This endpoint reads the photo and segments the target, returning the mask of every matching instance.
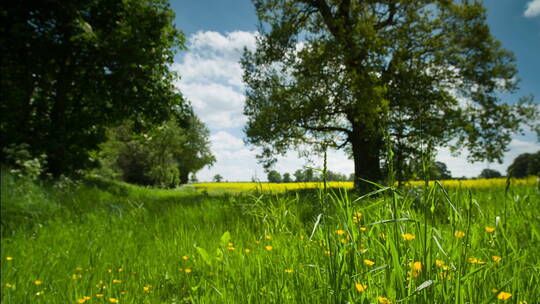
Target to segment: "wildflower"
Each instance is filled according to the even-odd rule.
[[[36,285],[41,285],[43,282],[40,280],[35,280],[34,283]]]
[[[365,259],[363,260],[364,264],[365,264],[369,266],[371,266],[375,264],[375,262],[368,259]]]
[[[77,271],[81,271],[84,269],[82,267],[78,266],[74,269]]]
[[[84,299],[77,299],[77,303],[83,303],[87,301]]]
[[[234,247],[227,247],[228,250],[233,251],[237,248]]]
[[[271,245],[267,245],[266,247],[265,245],[265,249],[268,251],[272,251],[273,249],[273,247]]]
[[[291,273],[294,271],[291,269],[285,269],[284,272],[287,273]]]
[[[193,271],[189,268],[187,268],[183,271],[188,274],[192,272]]]
[[[497,263],[501,261],[502,258],[498,256],[492,256],[492,260]]]
[[[392,302],[387,298],[378,296],[377,299],[378,300],[380,304],[392,304]]]
[[[234,247],[234,244],[232,242],[228,242],[228,245],[226,246],[230,247]]]
[[[187,260],[190,258],[187,256],[183,256],[182,258],[183,260]]]
[[[355,214],[356,217],[361,217],[363,215],[360,211],[356,211]]]
[[[512,295],[509,293],[502,291],[497,295],[497,299],[502,300],[500,301],[505,301],[511,297]]]
[[[436,260],[436,266],[441,267],[446,264],[445,263],[445,262],[441,260]]]
[[[109,302],[112,303],[119,303],[119,300],[115,298],[109,298]]]
[[[44,292],[42,291],[40,291],[36,293],[36,296],[39,296],[43,295]]]
[[[108,269],[107,271],[108,273],[112,273],[112,269]]]
[[[336,234],[340,235],[340,236],[345,234],[345,230],[336,230],[336,232],[335,230]]]
[[[402,237],[406,240],[411,241],[409,240],[413,240],[415,239],[415,235],[408,233],[404,233],[406,234],[402,234]]]
[[[103,298],[104,296],[104,294],[98,293],[96,294],[96,298]]]
[[[495,228],[493,227],[486,226],[485,228],[486,232],[489,232],[490,233],[495,231]]]
[[[360,283],[356,283],[355,286],[355,287],[358,292],[364,292],[367,288],[369,286]]]
[[[123,272],[123,268],[120,268],[116,271],[120,272]]]
[[[5,286],[6,288],[10,288],[14,286],[13,285],[9,283],[6,283]]]
[[[362,254],[363,254],[367,252],[369,250],[362,248],[358,251]]]
[[[367,227],[363,226],[361,226],[360,229],[362,231],[367,231]]]
[[[465,233],[462,231],[456,231],[454,234],[455,237],[457,238],[461,238],[465,236]]]
[[[327,250],[325,250],[324,253],[326,255],[331,255],[331,251]]]
[[[145,292],[149,292],[150,290],[150,286],[144,286],[143,289]]]
[[[264,237],[267,241],[268,240],[272,239],[272,236],[268,235],[264,235],[266,236]]]
[[[13,259],[13,257],[9,256],[7,256],[6,259],[8,261],[12,261]]]
[[[114,278],[112,282],[115,283],[122,283],[122,280],[115,279]]]
[[[247,249],[244,249],[245,254],[246,253],[250,253],[251,251],[252,250],[245,248]]]
[[[469,258],[468,261],[469,263],[474,264],[484,264],[486,263],[478,259],[474,258]]]
[[[411,270],[413,278],[417,278],[422,270],[422,263],[418,261],[417,262],[413,262],[409,263],[409,266],[413,269]]]

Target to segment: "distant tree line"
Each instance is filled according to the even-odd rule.
[[[524,153],[515,158],[513,162],[507,169],[507,176],[519,178],[530,176],[540,176],[540,151],[533,153]],[[268,182],[277,183],[304,182],[319,182],[323,181],[323,176],[321,171],[310,168],[296,170],[292,176],[288,173],[280,174],[277,170],[272,170],[267,173]],[[433,161],[427,167],[428,178],[432,180],[461,179],[469,179],[466,177],[453,177],[446,164],[439,161]],[[404,180],[420,180],[424,179],[424,171],[421,163],[409,161],[408,166],[402,167],[401,177],[407,178]],[[354,174],[347,175],[329,170],[326,173],[326,181],[354,181]],[[494,169],[487,168],[482,170],[477,178],[499,178],[504,176],[500,172]]]

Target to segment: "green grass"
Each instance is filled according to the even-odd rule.
[[[90,298],[86,303],[109,303],[112,298],[124,303],[378,303],[377,297],[385,297],[396,303],[502,303],[494,289],[510,293],[507,303],[536,303],[540,297],[540,194],[535,186],[511,188],[506,194],[504,188],[469,190],[452,189],[446,194],[438,185],[425,192],[423,188],[388,189],[370,197],[360,199],[344,190],[288,192],[284,194],[248,193],[233,195],[204,195],[189,187],[172,190],[156,190],[93,178],[77,184],[37,185],[2,172],[1,303],[75,303],[86,296]],[[354,284],[368,285],[364,292],[359,292]],[[404,233],[414,234],[414,240],[404,240]],[[486,263],[476,264],[468,262],[471,257]],[[455,231],[462,231],[465,237],[455,238]],[[422,267],[415,271],[410,264],[415,262]],[[494,232],[486,232],[485,226],[497,228]],[[494,262],[492,256],[502,257],[500,262]],[[364,260],[376,262],[370,267]],[[437,267],[437,260],[445,262]],[[354,219],[356,212],[363,213]]]

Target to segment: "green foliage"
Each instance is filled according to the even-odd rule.
[[[275,170],[272,170],[268,172],[267,176],[268,182],[274,183],[278,183],[282,182],[282,179],[280,173]]]
[[[126,182],[144,185],[153,185],[163,187],[173,187],[181,183],[187,183],[189,174],[193,174],[207,165],[211,165],[215,160],[209,148],[208,131],[204,125],[193,115],[182,128],[182,122],[177,120],[170,120],[146,132],[136,132],[131,122],[109,130],[109,140],[101,146],[101,152],[97,154],[101,162],[101,175],[113,178],[120,178]]]
[[[285,183],[289,183],[293,181],[292,180],[290,174],[291,173],[284,173],[283,175],[283,179],[281,180]]]
[[[96,149],[105,139],[106,128],[129,118],[141,126],[150,126],[163,121],[169,117],[173,108],[177,111],[186,106],[182,96],[175,91],[173,83],[177,76],[169,70],[176,50],[184,47],[184,35],[173,27],[174,14],[165,0],[141,0],[111,1],[103,0],[46,2],[24,0],[12,2],[1,2],[0,11],[3,25],[0,34],[0,93],[2,118],[0,122],[1,150],[10,145],[28,144],[28,151],[32,157],[46,156],[47,162],[46,171],[57,176],[96,165],[89,156],[89,152]],[[0,162],[4,163],[9,160],[2,151]]]
[[[3,149],[3,153],[7,161],[15,166],[15,168],[10,170],[12,174],[14,174],[20,177],[27,177],[32,180],[36,180],[43,172],[44,168],[46,164],[46,156],[43,154],[37,157],[33,157],[29,151],[29,145],[24,143],[20,144],[12,144]]]
[[[532,175],[540,176],[540,151],[534,153],[524,153],[515,158],[511,165],[507,168],[507,175],[515,177],[520,178]]]
[[[493,169],[485,168],[487,169],[483,169],[478,177],[481,178],[498,178],[502,177],[502,174],[498,171]]]
[[[310,152],[320,153],[327,148],[346,149],[354,160],[357,186],[360,178],[371,180],[382,179],[381,158],[385,156],[384,137],[392,142],[398,169],[408,158],[420,158],[421,153],[431,153],[437,146],[449,146],[455,151],[462,148],[469,150],[469,160],[500,161],[513,133],[521,129],[521,122],[537,123],[538,111],[530,98],[524,98],[514,105],[501,102],[499,92],[514,92],[517,86],[515,59],[490,33],[485,21],[486,13],[481,2],[435,1],[389,1],[253,0],[262,25],[255,52],[245,51],[242,62],[248,92],[244,112],[248,118],[246,132],[248,143],[262,147],[260,159],[269,168],[278,156],[292,149],[304,149],[307,145]]]

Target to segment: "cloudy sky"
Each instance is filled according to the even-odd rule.
[[[250,0],[171,0],[172,7],[176,13],[176,26],[186,34],[188,50],[180,52],[176,57],[174,67],[181,75],[181,79],[177,84],[181,91],[192,103],[195,111],[210,129],[212,150],[218,160],[213,167],[204,169],[197,173],[199,180],[210,181],[215,174],[220,174],[228,181],[248,181],[254,178],[265,180],[266,174],[255,158],[257,150],[244,144],[243,126],[247,120],[243,113],[244,98],[241,67],[238,62],[243,48],[254,49],[257,20]],[[485,5],[488,9],[488,22],[494,36],[502,42],[504,47],[514,52],[517,58],[520,80],[520,92],[511,98],[516,99],[520,96],[534,94],[538,103],[540,96],[540,0],[527,1],[513,0],[484,0]],[[437,158],[446,163],[454,176],[477,176],[483,168],[489,167],[504,172],[513,159],[519,154],[527,152],[536,152],[540,146],[532,132],[524,135],[516,135],[510,145],[502,164],[472,163],[466,162],[466,152],[455,158],[445,149],[440,149]],[[311,159],[309,164],[292,150],[287,156],[280,159],[274,168],[282,173],[295,171],[306,165],[320,167],[323,161],[317,159]],[[343,152],[333,150],[329,155],[329,170],[348,174],[353,172],[353,164]]]

